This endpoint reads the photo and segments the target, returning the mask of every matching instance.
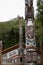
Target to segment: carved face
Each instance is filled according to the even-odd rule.
[[[34,32],[30,31],[27,31],[27,37],[29,38],[33,38],[34,36]]]

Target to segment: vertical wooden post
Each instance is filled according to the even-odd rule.
[[[22,17],[19,17],[19,51],[20,61],[20,65],[23,65],[24,61],[24,52],[23,45],[22,34]]]

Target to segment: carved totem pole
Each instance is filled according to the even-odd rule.
[[[24,58],[24,52],[23,45],[22,34],[22,17],[19,17],[19,51],[20,61],[20,65],[24,65],[23,64],[24,59],[23,61]]]
[[[34,26],[35,26],[34,21],[34,11],[33,4],[33,0],[25,0],[25,31],[26,43],[26,63],[31,63],[28,65],[33,65],[31,64],[35,65],[33,64],[37,63],[37,57],[36,46],[35,39]]]

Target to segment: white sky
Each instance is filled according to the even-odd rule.
[[[0,21],[4,21],[12,19],[17,17],[18,15],[21,16],[25,17],[25,0],[0,0]],[[36,15],[36,0],[34,0],[35,13]]]

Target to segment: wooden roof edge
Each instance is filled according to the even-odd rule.
[[[19,43],[6,49],[1,51],[1,53],[2,53],[11,49],[12,48],[13,48],[19,45]],[[23,45],[25,45],[24,43]]]
[[[15,45],[10,47],[6,49],[2,50],[2,52],[6,51],[12,48],[18,46],[16,45],[20,45],[18,44]]]

